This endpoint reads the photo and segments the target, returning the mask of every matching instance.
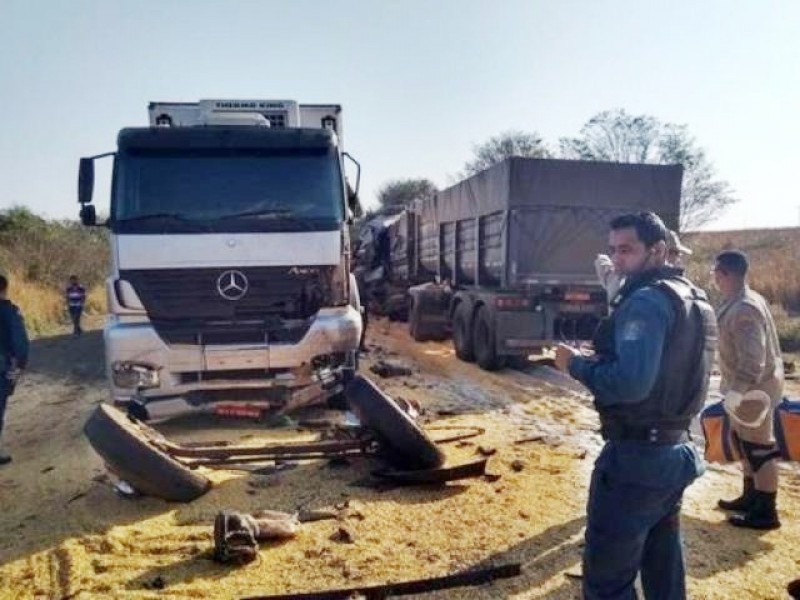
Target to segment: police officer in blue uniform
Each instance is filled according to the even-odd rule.
[[[684,277],[682,269],[667,265],[667,230],[659,216],[649,212],[621,216],[611,222],[610,242],[611,258],[617,273],[626,279],[615,300],[612,315],[601,325],[594,340],[594,355],[588,356],[567,345],[557,347],[556,365],[587,386],[593,394],[605,444],[595,464],[590,485],[583,567],[583,594],[585,599],[636,599],[634,582],[639,571],[646,599],[685,599],[685,572],[680,533],[679,513],[684,489],[704,471],[703,463],[689,437],[688,426],[704,405],[716,344],[716,319],[705,293]]]
[[[7,299],[8,282],[5,276],[0,275],[0,465],[11,463],[11,458],[4,450],[2,441],[4,418],[8,397],[13,394],[16,383],[22,370],[26,368],[28,359],[29,343],[23,320],[18,308]]]

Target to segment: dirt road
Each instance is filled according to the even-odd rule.
[[[412,376],[376,380],[389,393],[421,404],[427,425],[481,425],[488,432],[478,439],[445,447],[451,464],[476,457],[479,449],[494,451],[488,470],[500,479],[468,481],[438,489],[378,489],[359,486],[376,464],[362,458],[337,468],[325,462],[298,465],[280,473],[255,475],[229,471],[212,472],[215,488],[190,505],[171,504],[154,498],[123,499],[115,494],[80,429],[89,414],[104,398],[101,332],[92,330],[80,339],[60,336],[34,341],[31,372],[10,405],[6,434],[15,461],[0,471],[0,598],[235,598],[249,595],[307,591],[440,575],[481,564],[520,561],[523,565],[523,577],[469,589],[431,594],[425,598],[576,598],[580,588],[580,556],[588,474],[600,443],[595,431],[597,423],[586,394],[549,369],[487,373],[456,360],[448,343],[413,344],[399,325],[378,321],[371,330],[371,349],[364,368],[387,358],[412,368]],[[764,534],[735,530],[723,523],[724,515],[713,508],[719,495],[734,495],[740,479],[734,468],[713,468],[687,492],[683,517],[691,598],[783,598],[786,582],[800,575],[800,479],[795,470],[785,469],[779,502],[784,528]],[[248,511],[264,508],[288,511],[336,506],[344,509],[341,520],[304,524],[297,539],[262,546],[259,561],[241,568],[222,567],[209,560],[211,521],[220,508]],[[248,423],[201,418],[172,423],[161,429],[176,439],[270,440],[309,432],[268,429]],[[342,543],[339,528],[346,529],[353,543]]]

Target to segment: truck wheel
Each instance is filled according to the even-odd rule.
[[[473,326],[471,316],[471,312],[469,304],[462,302],[456,308],[453,321],[453,342],[456,356],[461,360],[467,362],[475,362],[475,352],[473,340]]]
[[[212,486],[207,478],[177,461],[154,445],[153,441],[165,439],[160,434],[145,424],[131,419],[120,410],[108,405],[100,405],[91,415],[84,427],[84,432],[92,446],[114,472],[141,493],[172,501],[189,502],[204,494]]]
[[[436,468],[444,464],[444,456],[436,445],[410,416],[390,397],[385,394],[369,380],[361,376],[356,376],[346,389],[347,400],[363,425],[371,430],[385,451],[386,457],[396,468],[415,470]]]
[[[495,329],[491,317],[489,309],[482,305],[478,311],[474,323],[473,336],[476,361],[481,368],[488,371],[492,371],[500,369],[505,366],[505,360],[503,356],[498,356],[496,348]]]
[[[425,333],[421,321],[419,301],[415,300],[412,305],[409,318],[409,333],[412,338],[413,339],[418,342],[422,342],[427,341],[428,337]]]

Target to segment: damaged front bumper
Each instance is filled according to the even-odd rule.
[[[153,419],[169,418],[185,412],[210,411],[235,414],[234,406],[249,407],[251,413],[240,416],[256,416],[256,411],[287,411],[325,398],[340,392],[345,374],[353,372],[362,328],[361,316],[352,306],[320,309],[306,333],[298,343],[231,344],[221,345],[166,344],[149,322],[131,322],[112,317],[105,329],[106,361],[114,404],[125,405],[135,402],[146,409],[145,417]]]

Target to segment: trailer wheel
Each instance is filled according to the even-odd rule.
[[[428,336],[426,335],[421,321],[421,318],[420,300],[414,300],[410,311],[409,320],[409,333],[412,338],[413,339],[418,342],[423,342],[428,340]]]
[[[130,418],[120,410],[108,405],[100,405],[91,415],[84,427],[84,432],[92,446],[114,472],[141,493],[172,501],[189,502],[204,494],[211,486],[210,480],[179,462],[153,444],[154,440],[165,439],[147,425]]]
[[[347,399],[362,424],[372,430],[385,452],[387,459],[397,468],[416,470],[436,468],[444,464],[444,456],[434,443],[405,410],[400,407],[392,398],[385,394],[369,380],[359,375],[352,380],[346,390]]]
[[[489,310],[486,306],[481,306],[478,311],[474,323],[473,336],[476,361],[481,368],[488,371],[492,371],[500,369],[505,366],[505,358],[497,354],[496,346],[495,331]]]
[[[453,342],[456,356],[461,360],[467,362],[475,362],[475,354],[471,308],[468,303],[462,302],[456,308],[453,320]]]

